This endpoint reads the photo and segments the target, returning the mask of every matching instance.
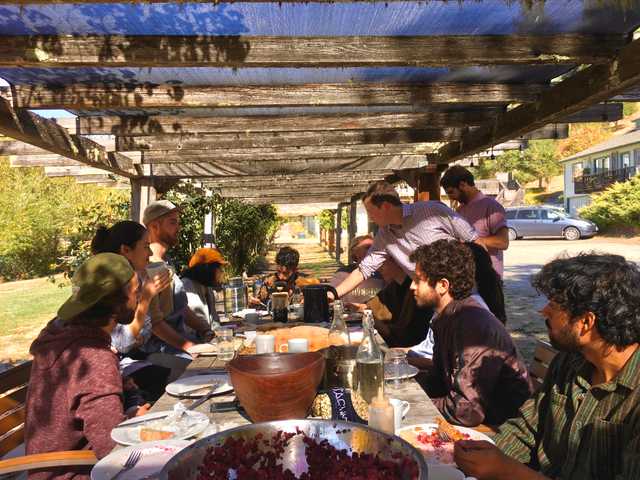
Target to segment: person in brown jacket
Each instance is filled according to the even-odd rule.
[[[98,458],[106,457],[116,445],[110,436],[111,430],[124,420],[122,398],[123,387],[118,358],[111,348],[111,332],[117,323],[128,324],[133,320],[138,301],[139,282],[129,262],[122,256],[111,253],[102,253],[92,257],[80,266],[73,278],[73,294],[60,308],[57,315],[41,332],[30,348],[33,359],[26,404],[25,440],[27,454],[86,449],[92,450]],[[29,480],[89,479],[90,466],[72,466],[33,471],[29,475]]]
[[[418,305],[434,307],[436,315],[432,321],[434,337],[433,366],[420,383],[442,415],[450,422],[467,426],[476,426],[482,423],[497,425],[516,415],[520,406],[528,399],[533,391],[526,367],[520,358],[512,339],[500,320],[471,297],[474,285],[475,267],[474,258],[469,247],[455,240],[439,240],[431,244],[419,247],[411,256],[411,260],[416,262],[416,277],[411,287]]]

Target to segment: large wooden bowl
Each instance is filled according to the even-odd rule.
[[[227,364],[230,378],[239,401],[253,422],[305,418],[317,392],[317,388],[323,377],[325,359],[320,352],[308,352],[306,353],[250,355],[236,357]]]

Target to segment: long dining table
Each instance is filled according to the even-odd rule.
[[[433,423],[440,414],[437,409],[415,379],[407,379],[398,384],[389,383],[385,386],[386,394],[391,397],[409,402],[410,409],[402,423],[403,426],[424,423]],[[232,411],[211,413],[209,408],[213,402],[227,402],[235,400],[235,395],[232,392],[215,396],[198,406],[195,410],[208,415],[212,424],[217,426],[220,431],[250,423],[249,419],[236,410]],[[181,378],[208,373],[215,369],[217,371],[224,368],[226,362],[220,360],[215,357],[209,357],[199,356],[192,361],[183,374]],[[187,406],[198,399],[181,399],[165,393],[152,407],[151,412],[171,410],[176,402],[181,401]]]

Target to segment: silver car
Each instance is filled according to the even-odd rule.
[[[598,232],[598,228],[593,222],[568,215],[558,208],[533,206],[511,207],[506,209],[507,224],[510,240],[516,240],[525,237],[557,237],[569,240],[575,240],[592,237]]]

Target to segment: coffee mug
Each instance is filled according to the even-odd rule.
[[[401,426],[402,420],[409,410],[410,406],[409,402],[393,398],[389,400],[394,410],[394,427],[396,432]]]
[[[287,343],[280,345],[279,352],[298,353],[303,353],[308,352],[309,347],[308,346],[308,340],[305,338],[292,338],[294,339],[289,339]]]
[[[275,349],[275,335],[258,335],[255,337],[256,353],[259,354],[270,353],[274,353]]]

